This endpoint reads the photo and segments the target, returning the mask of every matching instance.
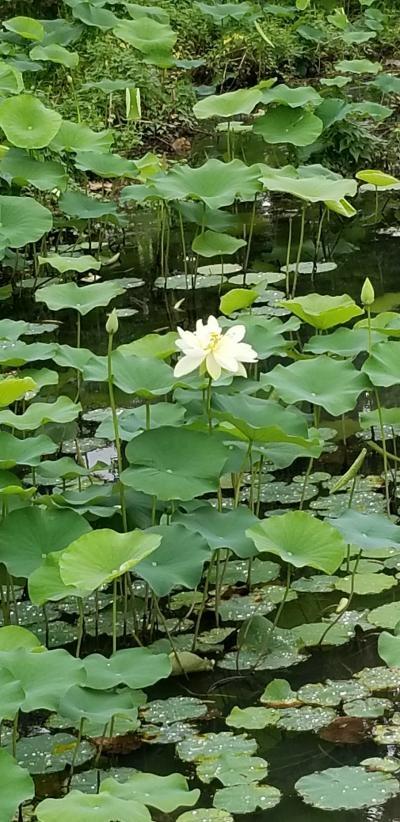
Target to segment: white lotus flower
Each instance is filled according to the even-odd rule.
[[[242,363],[251,363],[257,361],[257,354],[250,345],[242,342],[246,332],[245,325],[231,326],[224,335],[217,319],[210,315],[205,325],[202,320],[197,320],[195,332],[185,331],[178,327],[179,339],[175,344],[182,352],[184,356],[179,360],[174,370],[174,375],[179,378],[200,368],[201,373],[207,372],[216,381],[224,370],[239,376],[247,377],[247,372]]]

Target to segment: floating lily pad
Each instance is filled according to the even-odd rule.
[[[383,667],[373,667],[369,668],[365,668],[356,674],[354,676],[372,692],[390,691],[394,691],[400,688],[400,669]]]
[[[306,684],[300,688],[297,695],[299,700],[311,705],[324,706],[330,706],[334,707],[338,705],[343,701],[361,699],[369,695],[368,689],[360,683],[353,680],[336,681],[327,680],[326,684],[317,683],[315,684]]]
[[[244,734],[234,734],[230,732],[222,732],[220,733],[208,733],[191,737],[178,743],[176,751],[180,759],[185,762],[201,762],[211,757],[217,757],[228,750],[232,753],[252,755],[257,751],[257,744],[255,740],[248,737]]]
[[[183,775],[177,773],[161,776],[151,773],[136,771],[131,775],[127,781],[120,783],[111,777],[103,781],[100,788],[100,796],[103,792],[127,801],[132,799],[136,801],[160,810],[166,813],[170,813],[179,807],[192,807],[198,800],[201,792],[197,789],[189,791],[187,781]]]
[[[344,766],[340,768],[331,768],[321,772],[305,776],[298,780],[295,786],[303,801],[314,807],[326,810],[348,810],[381,805],[398,793],[400,788],[397,780],[385,773],[369,773],[362,767]]]
[[[327,593],[335,590],[335,585],[339,577],[327,575],[313,575],[313,576],[296,580],[292,583],[291,588],[297,592],[306,593]]]
[[[224,811],[211,808],[199,808],[195,810],[186,812],[177,818],[177,822],[233,822],[233,817],[228,813]]]
[[[243,814],[254,813],[259,808],[263,810],[267,810],[273,808],[280,802],[281,794],[277,788],[267,785],[248,783],[250,784],[230,787],[221,789],[217,791],[214,797],[214,806],[235,814]]]
[[[305,647],[313,647],[319,645],[324,634],[328,627],[327,623],[321,622],[319,623],[307,623],[303,625],[296,626],[292,629],[292,633],[302,642]],[[337,623],[331,628],[322,642],[323,645],[342,645],[349,641],[353,634],[353,628]]]
[[[299,702],[296,692],[292,690],[288,681],[283,679],[273,679],[266,687],[264,692],[260,698],[261,702],[275,708],[298,706]]]
[[[190,719],[197,719],[205,716],[208,711],[207,705],[199,699],[191,697],[170,697],[169,699],[163,700],[156,700],[147,704],[142,711],[142,718],[147,722],[161,725]]]
[[[365,759],[359,764],[364,767],[369,771],[379,771],[389,773],[394,773],[400,769],[400,760],[394,757],[386,757],[373,757]]]
[[[60,799],[45,799],[35,808],[35,813],[39,822],[68,822],[71,818],[79,822],[86,822],[90,817],[94,818],[99,822],[108,822],[117,818],[122,822],[129,822],[132,818],[137,822],[150,822],[151,818],[148,809],[142,804],[132,799],[124,800],[106,793],[101,793],[95,796],[75,790]]]
[[[276,725],[280,716],[280,712],[274,708],[250,707],[242,709],[237,706],[235,706],[225,720],[228,726],[236,728],[243,728],[247,730],[256,730],[266,728],[267,726]]]
[[[346,702],[343,706],[343,710],[346,715],[356,717],[377,718],[381,716],[386,712],[392,710],[393,706],[390,700],[371,697],[364,699],[357,699],[350,702]]]
[[[75,754],[78,741],[76,737],[66,734],[42,734],[35,736],[21,738],[17,743],[16,752],[16,758],[19,765],[25,768],[32,774],[59,773],[71,764],[75,756],[75,765],[80,766],[91,760],[96,751],[94,747],[86,741],[81,742]]]
[[[227,752],[221,754],[217,757],[211,757],[206,759],[196,766],[196,772],[199,779],[208,785],[213,779],[217,779],[225,786],[243,785],[252,782],[257,782],[265,778],[268,773],[268,764],[264,759],[246,754],[231,753]]]
[[[277,724],[277,728],[283,728],[288,731],[306,732],[319,730],[324,727],[330,724],[337,714],[333,709],[325,707],[313,707],[305,706],[296,708],[287,708],[282,710],[280,718]]]
[[[341,579],[336,583],[336,589],[349,594],[352,589],[357,595],[377,594],[381,593],[394,587],[398,584],[396,579],[392,576],[382,573],[363,573],[361,574],[355,574],[354,577],[348,576]]]
[[[143,725],[141,731],[141,738],[148,744],[166,744],[168,745],[175,744],[193,736],[193,727],[190,723],[176,722],[175,723],[158,726],[154,725]]]
[[[387,724],[381,724],[375,725],[372,731],[373,740],[379,745],[390,746],[400,746],[400,725],[393,721],[394,717],[393,717],[391,722]]]
[[[235,652],[228,653],[222,660],[218,662],[218,667],[229,670],[275,670],[290,667],[304,661],[307,657],[299,652],[296,648],[285,645],[274,649],[267,654],[261,655],[258,652],[249,650],[241,650],[239,654]]]
[[[378,607],[370,611],[367,618],[370,623],[378,627],[387,629],[394,630],[398,622],[400,622],[400,604],[397,602],[392,602]]]
[[[250,594],[246,596],[233,596],[228,600],[220,602],[219,609],[219,615],[223,621],[231,621],[244,620],[255,614],[259,615],[271,613],[284,598],[285,588],[282,586],[273,585],[275,586],[267,586],[255,590]],[[286,598],[286,602],[297,598],[297,593],[290,591]]]

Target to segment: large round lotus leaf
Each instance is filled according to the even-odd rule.
[[[165,654],[155,654],[144,648],[132,648],[119,651],[108,659],[100,654],[91,654],[85,658],[84,663],[86,674],[85,686],[94,689],[108,689],[124,683],[133,689],[137,689],[153,685],[161,679],[167,678],[171,671],[171,663],[169,657]]]
[[[30,184],[42,191],[50,191],[56,188],[62,190],[66,188],[68,177],[65,168],[59,163],[48,160],[39,161],[28,155],[25,151],[15,148],[8,151],[0,163],[0,174],[4,179],[13,181],[15,185],[25,186]]]
[[[233,817],[228,813],[224,811],[210,808],[198,808],[195,810],[186,812],[178,817],[177,822],[233,822]]]
[[[73,282],[44,286],[36,292],[36,300],[45,303],[51,310],[56,311],[71,307],[82,315],[85,315],[95,308],[101,306],[106,306],[115,297],[124,293],[124,289],[112,281],[108,281],[101,283],[96,283],[91,285],[80,287]]]
[[[165,402],[159,402],[152,405],[151,410],[150,429],[166,426],[178,426],[182,425],[185,415],[185,409],[176,404]],[[128,441],[132,440],[140,430],[146,430],[146,406],[145,404],[129,411],[122,411],[118,417],[120,439]],[[96,431],[96,437],[107,439],[111,441],[115,439],[115,433],[111,414],[100,425]]]
[[[15,249],[37,241],[45,234],[51,231],[53,224],[52,214],[49,210],[32,198],[0,195],[0,243]]]
[[[204,119],[217,117],[228,118],[230,119],[239,114],[250,114],[263,97],[262,91],[257,87],[254,88],[242,89],[217,95],[210,95],[199,101],[193,108],[193,112],[198,119]]]
[[[0,653],[0,670],[5,670],[11,673],[16,681],[20,681],[25,693],[25,698],[21,706],[24,713],[42,709],[57,711],[60,699],[67,689],[73,685],[83,681],[85,674],[83,666],[80,660],[74,658],[63,649],[58,649],[40,653],[19,648],[13,651]]]
[[[277,317],[266,318],[255,315],[245,315],[241,317],[241,323],[245,325],[246,329],[246,340],[257,352],[260,358],[263,359],[274,354],[278,355],[287,351],[291,344],[283,335],[288,332],[295,331],[300,327],[300,322],[296,317],[291,317],[288,321],[284,323]],[[236,324],[236,321],[226,320],[221,319],[220,324],[225,327],[230,327],[231,324]],[[243,275],[240,275],[240,282],[243,283]],[[233,278],[229,280],[232,282]]]
[[[30,599],[35,605],[42,606],[49,601],[58,601],[70,596],[79,597],[86,597],[87,591],[79,591],[75,586],[66,586],[61,580],[59,564],[62,551],[54,553],[49,553],[42,562],[43,563],[30,574],[28,587]]]
[[[79,191],[67,191],[61,195],[58,204],[60,209],[69,216],[84,219],[99,219],[102,217],[117,215],[117,208],[116,204],[105,200],[98,200],[97,198],[91,197]]]
[[[232,753],[241,755],[246,754],[251,755],[255,753],[257,749],[257,744],[255,740],[247,737],[245,734],[234,734],[230,732],[222,732],[220,733],[207,733],[200,735],[194,735],[178,743],[176,751],[180,759],[185,762],[193,762],[200,763],[212,757],[218,757],[228,750]]]
[[[256,730],[263,729],[269,726],[276,724],[280,716],[280,712],[274,708],[254,707],[250,707],[242,709],[237,706],[235,706],[226,718],[225,722],[229,727],[240,728],[244,728],[247,730]]]
[[[316,116],[310,112],[302,110],[302,111],[284,106],[278,106],[261,117],[257,118],[253,127],[254,133],[261,135],[266,142],[274,144],[277,143],[289,143],[296,146],[307,146],[314,142],[320,135],[323,129],[323,122]]]
[[[110,151],[113,140],[112,132],[105,130],[99,132],[95,132],[87,126],[77,123],[71,121],[63,120],[60,128],[57,134],[52,141],[51,148],[57,152],[102,152],[106,153]]]
[[[38,822],[71,822],[72,818],[76,822],[113,822],[117,819],[121,822],[151,822],[151,817],[146,807],[142,804],[134,800],[126,800],[120,799],[105,792],[97,795],[93,795],[81,792],[77,790],[73,790],[61,799],[45,799],[35,808],[35,814]]]
[[[27,770],[19,766],[9,752],[0,748],[0,779],[1,783],[0,802],[0,814],[3,822],[12,822],[18,812],[18,808],[21,803],[33,798],[35,794],[35,786],[33,781]]]
[[[137,168],[134,161],[128,160],[116,154],[111,154],[100,151],[92,151],[86,150],[84,151],[78,151],[76,155],[75,165],[79,170],[90,171],[95,174],[102,177],[106,178],[137,177]]]
[[[340,175],[325,168],[319,164],[295,167],[289,165],[278,169],[260,163],[261,181],[267,190],[285,192],[310,202],[319,202],[330,201],[339,202],[347,196],[354,196],[357,192],[357,182],[352,179],[345,179]]]
[[[36,45],[30,52],[30,58],[33,60],[46,61],[62,65],[70,69],[74,69],[77,68],[79,61],[79,56],[77,52],[70,52],[63,46],[53,43],[55,44],[44,45]]]
[[[281,399],[288,404],[304,401],[320,406],[334,416],[338,416],[354,409],[358,397],[362,392],[370,387],[369,380],[361,373],[355,369],[351,363],[344,361],[334,360],[328,356],[322,355],[311,360],[298,361],[287,367],[278,365],[270,372],[264,375],[263,382],[273,386]],[[340,392],[337,391],[337,385],[341,386]]]
[[[393,630],[400,621],[400,604],[397,602],[391,602],[378,607],[370,611],[367,618],[370,623],[378,627]]]
[[[136,719],[138,705],[136,692],[126,688],[118,692],[97,690],[78,685],[74,685],[66,691],[60,700],[58,712],[62,716],[75,721],[84,719],[95,722],[106,724],[116,715],[131,719]]]
[[[384,713],[393,709],[393,705],[390,700],[371,697],[364,699],[356,699],[343,705],[343,711],[347,716],[364,718],[377,718],[383,715]]]
[[[179,200],[187,198],[203,201],[209,208],[216,209],[230,205],[237,199],[243,201],[252,200],[261,187],[258,179],[259,175],[259,169],[258,165],[248,166],[236,159],[228,163],[213,158],[208,160],[203,166],[196,168],[188,166],[176,166],[167,174],[157,175],[152,179],[159,196],[171,200]]]
[[[309,353],[320,354],[330,353],[345,357],[355,357],[360,353],[369,350],[369,337],[368,330],[363,328],[340,328],[329,334],[322,335],[318,334],[310,338],[304,347],[304,351]],[[376,332],[372,332],[371,337],[372,344],[379,342],[383,337]]]
[[[389,387],[398,383],[399,378],[398,371],[398,365],[400,353],[400,342],[392,341],[385,341],[374,344],[371,354],[364,363],[362,369],[369,377],[373,385],[380,386]]]
[[[82,742],[77,749],[77,737],[67,734],[42,734],[37,736],[23,737],[17,742],[16,751],[16,758],[19,765],[26,768],[32,774],[42,775],[48,773],[57,773],[62,771],[74,761],[76,766],[82,765],[89,761],[95,755],[95,748],[86,741]]]
[[[302,86],[291,88],[284,84],[279,84],[262,92],[262,101],[264,104],[277,103],[294,108],[303,107],[310,104],[316,106],[320,104],[323,98],[310,86]]]
[[[131,355],[127,352],[122,353],[119,349],[112,353],[112,361],[113,383],[122,391],[128,394],[137,394],[147,399],[157,396],[166,395],[172,388],[176,381],[174,377],[172,368],[161,360],[148,357],[139,357]],[[105,382],[108,378],[107,357],[92,357],[83,369],[84,378],[88,381]]]
[[[57,112],[44,106],[39,99],[29,94],[22,94],[3,100],[0,104],[0,125],[10,143],[16,147],[30,149],[44,148],[51,142],[59,130],[62,120],[61,115]]]
[[[201,579],[204,565],[210,559],[211,553],[209,545],[205,538],[198,533],[191,533],[177,522],[167,526],[157,526],[150,531],[162,537],[161,545],[152,553],[151,558],[143,560],[136,568],[135,573],[147,582],[157,596],[162,597],[170,593],[177,585],[190,589],[196,589]]]
[[[45,424],[50,422],[64,424],[73,421],[78,415],[81,409],[80,404],[75,404],[67,397],[61,396],[53,403],[46,403],[36,402],[30,405],[25,413],[21,414],[16,414],[9,410],[4,410],[0,411],[0,424],[23,431],[30,430],[34,430]]]
[[[304,776],[297,781],[295,787],[298,792],[306,803],[320,809],[338,811],[374,807],[384,803],[399,793],[399,784],[397,780],[388,774],[379,772],[371,773],[360,767],[343,766],[338,768],[334,768]]]
[[[235,238],[229,235],[207,230],[199,235],[193,240],[192,247],[193,251],[197,254],[204,257],[210,257],[225,255],[231,255],[247,244],[244,240]]]
[[[127,468],[121,475],[123,483],[137,490],[157,496],[160,500],[177,499],[186,500],[217,489],[218,479],[223,472],[230,454],[229,449],[219,441],[202,432],[184,428],[165,427],[143,432],[127,445],[126,454],[129,461],[134,463],[134,467]]]
[[[92,359],[94,355],[89,349],[83,348],[76,348],[66,345],[58,345],[52,358],[54,362],[63,367],[72,368],[76,370],[83,371],[88,362]]]
[[[288,731],[305,732],[316,731],[330,724],[337,714],[332,708],[322,707],[313,707],[305,706],[303,707],[283,709],[280,713],[280,718],[278,719],[277,726]]]
[[[3,722],[4,720],[13,721],[15,717],[20,709],[25,697],[24,691],[20,682],[14,678],[12,674],[5,669],[0,669],[0,676],[1,697],[0,710],[0,722]],[[20,627],[18,626],[8,626],[11,627]]]
[[[204,13],[212,17],[215,22],[220,25],[228,18],[239,20],[248,15],[254,13],[254,8],[249,2],[245,2],[233,3],[233,2],[209,4],[199,1],[194,4]]]
[[[176,346],[177,334],[174,330],[165,334],[158,334],[152,333],[126,344],[119,346],[119,351],[123,353],[128,353],[140,357],[152,357],[163,360],[168,358],[174,353],[176,353]]]
[[[378,641],[378,652],[381,659],[389,666],[399,668],[400,666],[400,636],[391,634],[385,631],[380,634]]]
[[[71,271],[80,273],[84,273],[90,270],[99,270],[102,264],[91,255],[72,256],[56,254],[50,254],[44,257],[39,255],[38,259],[39,265],[48,265],[53,268],[61,274]],[[96,289],[102,291],[101,286],[110,284],[108,283],[101,283],[91,287]],[[89,286],[84,287],[89,289]]]
[[[390,336],[398,338],[400,335],[400,314],[393,311],[383,311],[371,319],[371,328],[374,329],[381,334],[386,336]],[[368,319],[364,319],[356,323],[356,327],[368,328]]]
[[[37,343],[27,344],[20,340],[13,343],[8,341],[3,343],[0,348],[0,361],[3,366],[19,366],[31,361],[40,360],[50,359],[54,353],[55,349],[54,344]]]
[[[71,543],[63,553],[60,559],[60,575],[64,583],[91,592],[103,585],[118,578],[133,568],[160,545],[161,537],[156,534],[147,533],[137,530],[127,533],[119,533],[109,529],[100,529],[83,535]]]
[[[277,402],[240,394],[233,396],[226,396],[216,397],[213,404],[216,417],[222,420],[222,428],[225,421],[236,427],[245,438],[253,442],[262,443],[278,442],[289,443],[306,447],[310,442],[307,438],[308,431],[305,417],[295,408],[285,409]],[[229,434],[231,429],[227,429]]]
[[[366,514],[350,509],[339,517],[330,519],[330,522],[333,527],[339,530],[347,544],[355,545],[363,549],[363,553],[373,552],[377,549],[385,549],[392,548],[400,550],[400,528],[382,514],[378,514],[370,513]]]
[[[21,626],[17,625],[9,625],[0,628],[0,652],[5,651],[13,650],[17,648],[24,648],[28,650],[37,649],[41,647],[40,641],[32,632]]]
[[[268,810],[274,807],[280,802],[281,794],[277,788],[265,784],[247,783],[249,784],[229,787],[218,790],[215,795],[213,804],[217,808],[222,809],[235,814],[244,814],[255,813],[257,809]]]
[[[107,779],[102,782],[100,789],[100,796],[103,791],[117,797],[127,800],[133,799],[144,804],[158,809],[166,813],[170,813],[180,807],[192,807],[199,800],[200,792],[197,788],[189,792],[187,781],[183,775],[175,773],[167,776],[159,776],[155,774],[142,772],[136,772],[126,781],[121,783],[112,778]]]
[[[24,87],[23,76],[22,72],[15,67],[8,64],[4,61],[0,59],[0,92],[5,95],[14,94],[18,94],[23,91]]]
[[[349,575],[338,580],[335,587],[338,590],[348,594],[352,591],[358,595],[379,594],[399,584],[394,577],[384,573],[356,573],[353,577]]]
[[[5,564],[10,574],[17,577],[27,578],[37,568],[42,564],[42,560],[48,553],[60,550],[66,547],[80,536],[92,530],[89,524],[82,516],[73,511],[59,511],[34,507],[18,509],[10,513],[3,521],[0,526],[0,562]]]
[[[329,574],[333,573],[340,567],[346,552],[346,544],[333,527],[318,520],[307,512],[297,511],[281,515],[273,516],[247,530],[246,534],[254,541],[258,551],[265,551],[278,556],[286,562],[297,567],[312,567]]]
[[[175,520],[181,523],[190,531],[198,532],[206,540],[212,552],[221,548],[228,548],[237,556],[246,559],[255,555],[256,551],[253,543],[245,534],[246,529],[255,524],[258,520],[248,509],[241,506],[233,510],[223,512],[219,512],[214,508],[206,504],[189,513],[185,514],[178,512],[175,516]]]
[[[24,397],[28,392],[33,391],[37,388],[36,384],[30,377],[16,378],[10,377],[12,378],[0,379],[0,407],[5,407]]]
[[[368,74],[366,73],[377,74],[382,70],[382,65],[378,62],[373,62],[367,59],[356,59],[352,60],[341,60],[335,64],[335,70],[341,72],[345,73]]]
[[[364,313],[363,310],[358,306],[350,296],[346,294],[340,296],[320,295],[315,293],[289,300],[285,300],[281,303],[298,317],[318,329],[325,330],[334,326],[348,322],[351,319]]]
[[[113,31],[116,37],[133,46],[146,56],[163,57],[167,56],[175,44],[177,39],[177,35],[168,24],[159,22],[149,17],[142,17],[135,20],[120,20]],[[153,61],[157,64],[157,58]]]
[[[6,29],[23,38],[34,41],[41,41],[46,33],[41,22],[33,18],[25,16],[17,16],[4,21],[3,20],[3,25]]]
[[[72,12],[73,16],[88,26],[92,26],[104,31],[106,31],[110,29],[118,23],[118,19],[110,10],[103,8],[99,8],[91,2],[84,0],[85,1],[73,5]]]

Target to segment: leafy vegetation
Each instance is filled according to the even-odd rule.
[[[42,3],[35,13],[22,2],[7,3],[0,34],[0,503],[0,817],[5,822],[69,820],[229,820],[270,811],[289,799],[296,821],[312,806],[321,819],[333,811],[369,811],[398,797],[400,651],[398,482],[400,299],[362,254],[383,241],[385,251],[398,236],[397,113],[400,80],[390,69],[399,39],[395,4],[362,0],[343,10],[333,3],[159,2],[155,5],[105,0]],[[288,758],[289,783],[276,764]]]

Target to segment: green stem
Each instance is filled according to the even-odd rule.
[[[112,653],[115,654],[117,650],[117,579],[114,579],[113,584],[113,591],[112,614]]]
[[[385,489],[386,503],[387,515],[390,516],[390,502],[389,481],[388,454],[386,444],[386,438],[384,428],[382,409],[380,401],[379,391],[375,387],[375,394],[380,428],[382,443],[383,462],[385,478]]]
[[[251,250],[252,242],[254,231],[256,213],[257,201],[257,195],[254,199],[251,215],[249,230],[248,240],[246,254],[244,265],[244,277],[243,284],[246,285],[246,273],[248,268]]]
[[[77,597],[78,611],[79,615],[78,622],[78,634],[76,650],[76,657],[79,658],[80,656],[84,631],[84,612],[83,601],[81,597]]]
[[[107,365],[108,363],[108,378],[109,398],[112,414],[114,433],[117,455],[119,482],[119,491],[123,528],[124,532],[128,532],[127,516],[125,498],[125,490],[121,480],[122,468],[123,468],[122,457],[121,443],[119,431],[119,425],[114,393],[112,363],[113,335],[109,333]]]
[[[183,258],[183,262],[185,278],[185,284],[186,290],[188,287],[188,269],[187,254],[185,237],[184,230],[183,220],[182,215],[179,209],[179,219],[180,233],[182,248]]]
[[[295,274],[293,284],[292,294],[292,298],[295,296],[301,258],[304,241],[305,229],[305,224],[306,210],[307,206],[305,205],[302,209],[301,221],[299,242],[297,255],[296,262]]]
[[[319,641],[318,645],[321,645],[331,629],[338,623],[343,615],[349,610],[354,594],[355,578],[357,569],[361,556],[362,552],[360,551],[355,560],[351,574],[350,590],[349,595],[346,606],[337,616],[327,627],[323,633]]]
[[[286,295],[289,299],[290,291],[290,274],[289,269],[291,252],[293,228],[292,219],[290,215],[289,220],[289,229],[287,249],[286,258]]]
[[[208,430],[211,435],[212,432],[212,412],[211,408],[212,388],[212,377],[210,376],[208,381],[206,397],[206,404],[208,424]]]

